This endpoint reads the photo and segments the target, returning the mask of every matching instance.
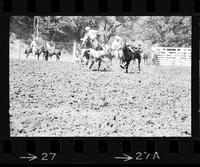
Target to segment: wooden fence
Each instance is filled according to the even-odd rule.
[[[155,47],[154,49],[154,53],[158,55],[158,62],[156,62],[160,65],[171,66],[191,66],[191,48],[186,48],[164,47]]]

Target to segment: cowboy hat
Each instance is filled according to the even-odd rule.
[[[128,46],[129,46],[131,45],[127,42],[124,43]]]
[[[87,31],[91,29],[90,27],[86,27],[85,30]]]
[[[121,36],[120,38],[117,34],[115,37],[115,38],[117,41],[121,40]]]

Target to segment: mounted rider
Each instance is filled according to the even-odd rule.
[[[138,44],[138,47],[133,47],[133,50],[138,52],[140,55],[143,51],[141,47],[141,44]]]
[[[114,37],[114,40],[111,46],[111,50],[115,53],[113,53],[117,58],[119,55],[119,50],[123,47],[124,43],[123,39],[117,35]]]
[[[134,52],[134,51],[128,42],[125,41],[125,44],[128,49],[132,51],[130,52]]]
[[[86,31],[84,37],[80,40],[82,40],[82,46],[84,46],[85,44],[86,48],[92,48],[96,50],[99,50],[98,45],[99,47],[99,39],[100,35],[98,31],[99,30],[94,30],[90,28],[92,27],[86,27],[85,30]],[[90,42],[94,44],[95,45],[89,46],[87,45],[87,41],[89,38]]]
[[[117,35],[114,37],[114,40],[111,46],[111,49],[114,50],[118,51],[123,45],[123,41],[122,38]]]

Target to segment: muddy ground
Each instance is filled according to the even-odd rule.
[[[103,71],[99,72],[95,71],[96,65],[91,70],[87,70],[86,67],[70,62],[58,62],[30,60],[16,60],[10,59],[10,118],[10,132],[11,136],[66,136],[136,136],[191,136],[191,71],[190,67],[172,67],[143,65],[140,73],[135,73],[137,65],[135,64],[128,74],[116,68],[111,71]]]

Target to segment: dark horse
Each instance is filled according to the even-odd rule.
[[[138,59],[138,69],[140,72],[140,67],[141,57],[140,52],[137,50],[130,49],[125,43],[122,49],[123,53],[123,55],[121,59],[121,63],[120,67],[124,69],[126,69],[126,73],[128,73],[128,67],[130,63],[132,60],[135,61],[135,59]],[[125,64],[125,65],[122,64],[126,63]]]

